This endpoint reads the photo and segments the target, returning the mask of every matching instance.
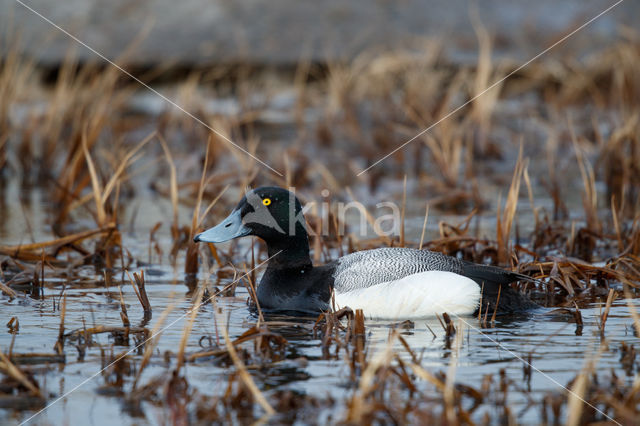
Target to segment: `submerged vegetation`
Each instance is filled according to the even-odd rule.
[[[481,96],[475,97],[520,65],[506,61],[492,63],[490,40],[479,36],[482,53],[474,66],[451,65],[434,42],[392,54],[366,53],[350,62],[325,65],[302,63],[290,71],[240,66],[197,69],[171,82],[163,78],[163,68],[139,76],[199,120],[152,94],[111,66],[75,62],[73,54],[57,69],[44,70],[13,52],[0,61],[0,291],[6,329],[0,343],[0,418],[26,420],[62,396],[72,405],[74,388],[90,378],[99,396],[117,399],[126,414],[160,423],[277,421],[368,423],[586,423],[612,421],[632,425],[640,415],[640,383],[636,355],[640,325],[637,300],[640,273],[640,46],[634,37],[584,58],[543,59],[530,64]],[[576,340],[593,332],[595,350],[575,360],[570,380],[552,384],[553,391],[532,393],[532,376],[546,381],[538,367],[545,354],[508,345],[522,375],[505,368],[479,370],[473,377],[456,374],[470,352],[481,348],[485,331],[500,346],[510,322],[483,311],[478,318],[450,318],[445,312],[423,337],[437,339],[440,362],[435,369],[407,339],[420,326],[409,322],[384,327],[385,338],[372,343],[372,332],[361,311],[328,312],[317,318],[276,317],[257,312],[231,315],[248,298],[254,299],[257,278],[267,255],[261,242],[199,247],[192,242],[195,233],[226,215],[247,186],[267,184],[295,187],[301,199],[328,207],[306,213],[310,232],[328,224],[328,232],[315,232],[311,244],[315,263],[324,262],[352,251],[383,246],[403,246],[429,249],[481,263],[500,265],[537,278],[516,285],[546,308],[541,326],[552,316],[575,328]],[[401,204],[403,221],[397,236],[375,235],[373,209],[385,199]],[[336,214],[334,203],[354,200],[365,205],[370,237],[364,238]],[[298,385],[309,379],[307,364],[341,371],[341,383],[318,394]],[[25,317],[44,313],[54,327],[44,328],[37,345],[28,340],[35,323]],[[620,359],[616,368],[599,368],[598,361],[607,352]],[[199,366],[216,372],[202,382],[188,373]],[[609,339],[612,316],[624,330],[624,338]],[[183,330],[165,345],[169,328],[180,322]],[[227,138],[277,171],[279,175],[229,143]],[[416,139],[381,162],[375,162],[418,134]],[[60,376],[72,382],[67,387],[51,385]],[[51,349],[45,353],[28,351],[43,344]],[[154,299],[154,288],[162,288],[162,298]]]

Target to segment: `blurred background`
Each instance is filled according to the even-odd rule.
[[[126,64],[147,67],[172,63],[176,66],[220,65],[240,62],[257,65],[295,66],[300,61],[326,63],[351,60],[370,48],[379,53],[409,49],[427,39],[441,42],[443,51],[451,61],[459,63],[475,62],[477,55],[477,38],[473,20],[480,21],[495,41],[494,58],[503,57],[524,61],[539,53],[561,37],[617,2],[594,0],[584,2],[573,0],[562,2],[543,0],[531,4],[520,2],[454,0],[446,3],[435,1],[351,1],[299,2],[282,0],[268,1],[214,1],[184,0],[179,7],[169,0],[151,0],[133,3],[119,0],[107,2],[72,0],[59,4],[39,0],[24,3],[111,59],[119,58],[137,39],[136,54],[126,60]],[[13,27],[22,39],[21,51],[34,59],[41,65],[57,66],[63,62],[71,44],[68,37],[57,31],[35,14],[13,0],[3,0],[0,24],[5,29]],[[557,59],[568,52],[578,56],[606,46],[621,38],[621,26],[634,27],[640,6],[635,2],[625,0],[577,34],[552,53]],[[97,61],[96,55],[85,49],[78,49],[77,56],[81,61]]]

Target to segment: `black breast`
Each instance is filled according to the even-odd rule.
[[[268,267],[260,282],[257,291],[258,300],[262,309],[308,312],[318,312],[326,310],[330,307],[331,290],[333,286],[333,273],[335,269],[335,264],[331,263],[326,265],[315,267],[309,265],[296,268],[276,268]]]

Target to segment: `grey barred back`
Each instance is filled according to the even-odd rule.
[[[400,279],[413,274],[428,271],[447,271],[462,274],[463,270],[463,262],[459,259],[436,252],[406,248],[380,248],[355,252],[338,259],[334,276],[334,289],[339,292],[346,292],[357,289],[364,288],[391,281]]]

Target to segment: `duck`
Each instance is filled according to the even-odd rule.
[[[194,242],[219,243],[248,236],[258,237],[266,243],[268,256],[267,266],[256,289],[257,302],[262,310],[310,313],[318,313],[347,307],[353,310],[362,309],[366,318],[385,320],[408,320],[432,317],[446,312],[450,315],[474,315],[480,312],[504,314],[527,311],[539,307],[525,295],[508,285],[519,280],[533,281],[531,277],[495,266],[478,264],[433,251],[399,247],[386,247],[353,252],[324,265],[313,265],[310,255],[309,239],[301,203],[293,193],[281,187],[260,187],[247,192],[229,215],[219,224],[196,235]]]

